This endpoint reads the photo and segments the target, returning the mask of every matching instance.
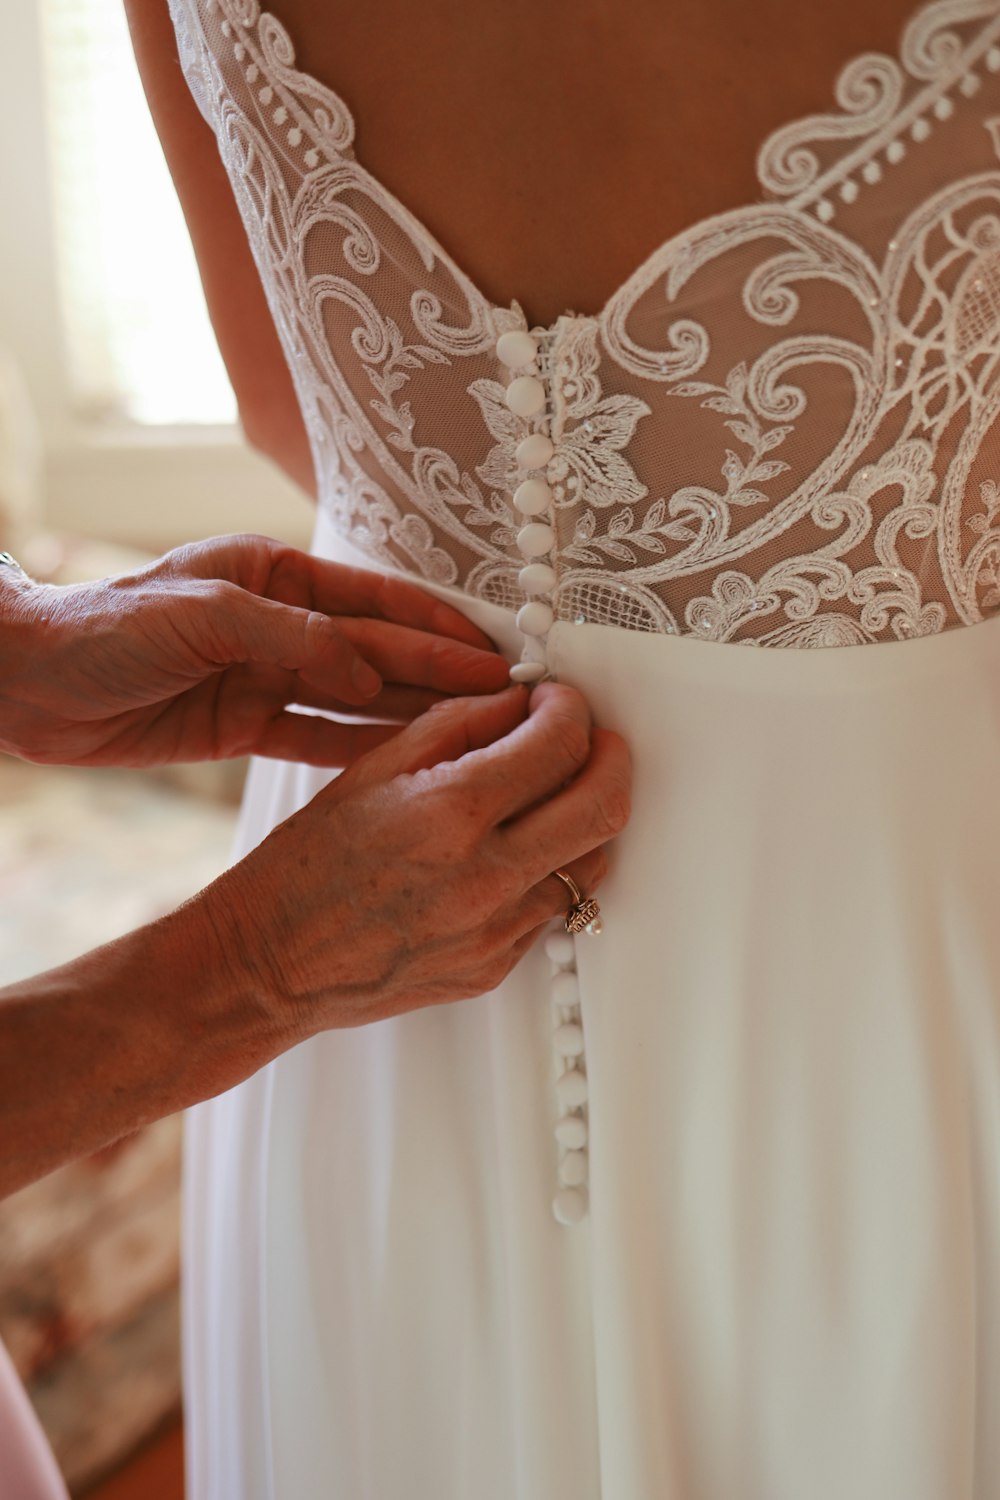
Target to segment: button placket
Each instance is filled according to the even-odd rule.
[[[558,580],[552,553],[556,542],[553,493],[542,473],[557,451],[553,440],[547,351],[540,350],[540,340],[524,330],[506,332],[497,340],[496,355],[512,374],[504,396],[509,410],[527,421],[537,419],[540,427],[523,435],[516,448],[517,479],[511,501],[521,523],[515,539],[524,562],[517,579],[526,597],[515,618],[524,640],[521,660],[510,669],[512,681],[531,684],[544,678],[548,671],[546,641],[555,619],[552,596]],[[556,930],[545,939],[545,950],[551,964],[552,1044],[556,1068],[555,1091],[560,1113],[554,1133],[559,1150],[558,1185],[551,1205],[555,1218],[564,1226],[579,1223],[588,1214],[588,1090],[575,941],[569,933]]]
[[[526,331],[514,330],[502,334],[496,344],[496,355],[512,374],[504,394],[509,411],[525,420],[540,419],[543,428],[526,433],[518,444],[515,455],[519,478],[511,499],[521,524],[515,540],[526,565],[519,572],[519,582],[527,597],[517,616],[517,625],[525,639],[520,661],[511,668],[511,681],[527,684],[538,682],[547,674],[544,643],[555,616],[550,602],[541,596],[550,594],[556,583],[556,572],[550,561],[555,541],[551,489],[540,473],[555,451],[551,437],[544,427],[549,424],[547,388],[540,369],[539,339]]]
[[[559,1183],[552,1205],[554,1215],[561,1224],[568,1226],[580,1222],[588,1213],[588,1159],[586,1149],[588,1138],[587,1104],[589,1091],[585,1068],[584,1043],[574,938],[566,932],[549,933],[545,941],[545,950],[552,967],[551,989],[554,1052],[559,1070],[555,1085],[560,1114],[554,1133],[560,1150]]]

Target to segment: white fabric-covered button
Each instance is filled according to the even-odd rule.
[[[532,522],[518,530],[516,541],[520,551],[527,558],[540,557],[551,551],[555,540],[554,530],[544,523]]]
[[[524,684],[539,681],[545,674],[547,669],[544,663],[529,661],[522,661],[511,667],[509,676],[512,682]]]
[[[584,1048],[584,1037],[582,1027],[575,1023],[566,1023],[556,1028],[553,1034],[553,1042],[556,1052],[560,1055],[566,1057],[577,1057],[583,1054]]]
[[[579,1223],[587,1214],[587,1199],[584,1190],[579,1187],[563,1187],[556,1195],[553,1201],[553,1212],[556,1218],[561,1224],[568,1225]]]
[[[521,440],[516,449],[515,456],[517,464],[522,468],[531,469],[541,468],[549,462],[555,450],[554,445],[549,437],[543,433],[533,433]]]
[[[505,399],[508,408],[515,414],[522,417],[531,417],[544,409],[546,397],[545,388],[541,381],[532,376],[519,376],[506,388]]]
[[[587,1181],[587,1157],[584,1151],[570,1151],[563,1158],[560,1164],[560,1174],[564,1183],[571,1186],[579,1186]]]
[[[551,983],[551,995],[553,1003],[566,1007],[573,1007],[579,1003],[579,983],[576,973],[566,971],[553,976]],[[567,935],[571,943],[573,940]]]
[[[553,963],[568,964],[573,962],[575,957],[575,946],[572,936],[565,932],[554,931],[548,934],[544,941],[544,949],[547,956]]]
[[[587,1138],[587,1124],[583,1117],[578,1115],[569,1115],[559,1120],[555,1128],[554,1134],[558,1142],[567,1149],[578,1150],[586,1144]]]
[[[554,614],[550,606],[539,600],[534,600],[521,607],[517,614],[516,619],[517,626],[525,635],[536,636],[542,636],[550,629],[554,619]]]
[[[519,485],[513,495],[513,505],[523,515],[534,516],[542,514],[550,508],[552,500],[552,492],[545,480],[529,479]]]
[[[536,339],[526,332],[514,330],[505,333],[497,340],[496,353],[501,362],[509,368],[517,368],[529,363],[535,358],[538,346]]]
[[[556,1081],[556,1092],[561,1107],[568,1110],[579,1107],[585,1103],[588,1097],[588,1088],[587,1081],[584,1075],[576,1069],[570,1069],[562,1074]]]
[[[531,563],[521,569],[518,575],[518,583],[525,593],[532,595],[539,594],[551,591],[556,586],[557,576],[554,569],[546,563]]]

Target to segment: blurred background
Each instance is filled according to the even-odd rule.
[[[235,424],[235,404],[209,325],[186,233],[143,97],[119,0],[25,0],[4,10],[4,83],[0,103],[0,542],[36,576],[66,583],[125,570],[183,541],[234,530],[254,530],[308,545],[312,509],[304,496],[244,445]],[[175,1117],[59,1172],[0,1203],[0,1332],[35,1403],[73,1494],[101,1500],[178,1500],[181,1494],[178,1337],[179,1121]],[[39,769],[0,755],[0,985],[57,964],[169,909],[215,876],[226,862],[245,766],[230,764],[141,773]]]

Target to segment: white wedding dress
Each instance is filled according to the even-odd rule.
[[[1000,1487],[1000,2],[939,0],[916,9],[895,58],[866,54],[843,69],[831,113],[782,128],[759,151],[761,200],[697,224],[659,248],[594,317],[573,312],[529,330],[518,305],[495,307],[356,155],[351,114],[329,88],[296,70],[292,40],[256,0],[172,0],[183,67],[225,161],[302,403],[320,484],[319,552],[409,574],[466,609],[529,677],[546,672],[579,688],[635,755],[635,809],[601,893],[605,932],[535,949],[496,993],[309,1041],[192,1115],[188,1159],[186,1354],[191,1500],[993,1500]],[[313,795],[323,774],[261,762],[250,774],[241,849]]]

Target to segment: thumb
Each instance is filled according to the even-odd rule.
[[[210,583],[201,621],[209,633],[213,657],[223,664],[267,664],[299,673],[309,684],[347,702],[363,704],[379,693],[383,681],[340,630],[334,619],[322,613],[263,598],[226,581]]]
[[[522,686],[514,686],[494,695],[446,700],[434,706],[384,744],[360,757],[331,785],[330,790],[356,790],[460,758],[469,752],[489,745],[511,733],[527,716],[530,695]]]

